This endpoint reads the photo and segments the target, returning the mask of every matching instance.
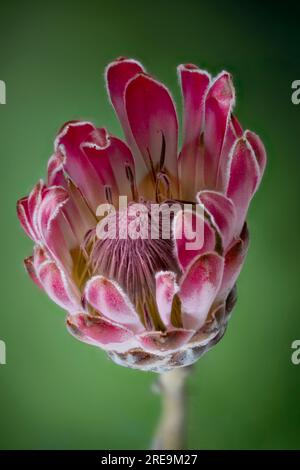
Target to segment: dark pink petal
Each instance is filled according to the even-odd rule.
[[[64,173],[63,159],[63,155],[60,154],[60,152],[57,152],[52,155],[48,161],[47,170],[47,178],[48,186],[59,186],[66,187],[66,179]]]
[[[80,301],[79,293],[74,290],[69,283],[65,274],[58,266],[53,260],[48,260],[41,264],[40,265],[37,274],[41,284],[42,284],[43,288],[51,299],[61,307],[69,312],[74,312],[80,308]]]
[[[167,327],[171,326],[171,315],[173,299],[174,295],[178,292],[178,287],[176,283],[176,276],[174,272],[168,271],[160,272],[156,273],[155,277],[156,281],[156,301],[159,313],[162,320]]]
[[[85,297],[91,306],[95,308],[98,312],[109,319],[121,324],[134,332],[142,331],[144,329],[134,308],[129,299],[117,283],[109,280],[102,276],[96,276],[91,279],[88,282],[85,289]]]
[[[262,178],[266,165],[267,156],[266,155],[266,151],[263,143],[259,137],[259,136],[252,132],[248,130],[245,132],[245,136],[252,148],[254,152],[260,171],[260,176],[257,184],[256,191],[258,188],[258,186]]]
[[[190,263],[201,254],[205,252],[214,250],[216,242],[215,237],[215,231],[204,217],[193,212],[185,210],[177,213],[174,219],[174,237],[176,244],[176,252],[178,261],[183,270],[186,270]]]
[[[125,99],[127,114],[132,133],[139,149],[149,170],[151,170],[155,179],[157,173],[163,173],[167,175],[174,197],[178,192],[177,155],[177,148],[178,128],[177,117],[174,103],[166,87],[147,75],[143,74],[139,74],[128,83],[125,93]]]
[[[82,147],[90,162],[92,164],[104,185],[110,185],[113,191],[116,195],[127,196],[131,199],[135,190],[135,173],[134,160],[131,152],[128,146],[118,138],[111,136],[103,129],[103,141],[97,144],[88,142],[84,143]]]
[[[237,118],[232,113],[231,118],[231,124],[235,134],[238,138],[243,136],[243,129]]]
[[[73,336],[82,341],[102,348],[108,350],[118,350],[116,351],[129,350],[134,344],[134,340],[132,332],[125,328],[99,316],[89,316],[80,313],[80,314],[69,316],[67,319],[67,327],[69,331]]]
[[[24,260],[24,265],[27,272],[30,277],[35,284],[42,289],[43,289],[43,287],[37,275],[34,264],[33,259],[35,257],[31,256]]]
[[[233,202],[235,206],[237,215],[236,222],[236,227],[235,234],[238,235],[243,227],[249,204],[257,185],[259,178],[259,168],[252,148],[245,138],[242,138],[237,140],[233,148],[229,166],[228,181],[226,190],[226,194]]]
[[[144,72],[143,66],[137,61],[133,59],[120,58],[109,64],[106,70],[106,80],[108,93],[117,115],[122,125],[127,142],[130,147],[135,159],[136,167],[137,180],[140,184],[144,179],[147,173],[147,168],[132,133],[128,120],[127,112],[125,106],[125,89],[130,80],[134,78],[138,74]]]
[[[20,223],[22,227],[25,232],[32,240],[37,241],[37,236],[32,226],[31,220],[28,207],[28,197],[25,197],[17,201],[17,213]]]
[[[212,84],[208,92],[205,103],[205,119],[204,142],[205,147],[204,160],[204,176],[205,186],[210,189],[215,189],[218,181],[218,174],[220,167],[221,155],[225,137],[235,99],[234,89],[232,84],[230,75],[226,72],[222,72],[215,80]]]
[[[222,194],[214,191],[201,191],[197,196],[199,202],[203,204],[206,210],[209,214],[219,233],[222,239],[222,243],[223,249],[226,249],[231,242],[233,237],[236,221],[236,217],[235,208],[233,202],[228,198]]]
[[[224,141],[220,159],[217,179],[216,190],[223,192],[226,188],[228,172],[228,165],[231,154],[232,149],[237,139],[243,135],[243,130],[239,126],[236,120],[233,122],[233,115],[232,115],[227,127],[224,138]]]
[[[200,135],[203,129],[204,117],[204,98],[210,82],[210,75],[206,72],[191,64],[187,64],[178,66],[178,74],[182,89],[184,113],[183,118],[183,144],[178,163],[180,170],[181,198],[188,200],[194,200],[195,193],[201,186],[201,178],[203,175],[200,166],[201,164],[199,151],[200,139]]]
[[[225,256],[225,261],[223,277],[219,293],[218,294],[218,299],[225,299],[235,284],[240,273],[245,260],[249,243],[249,235],[246,224],[245,225],[239,239],[235,241],[228,251]]]
[[[190,64],[178,66],[178,73],[182,91],[184,111],[183,112],[183,146],[199,139],[200,134],[203,126],[204,114],[204,96],[210,82],[210,76],[206,71],[200,70],[197,66]]]
[[[125,104],[124,95],[126,86],[131,79],[139,73],[144,72],[143,66],[136,60],[124,58],[120,58],[110,63],[106,69],[106,82],[109,96],[125,132],[126,138],[129,129],[128,126],[127,115],[125,109]]]
[[[146,351],[157,353],[168,353],[176,350],[180,348],[189,341],[189,339],[193,336],[195,332],[194,330],[178,329],[173,329],[165,332],[157,331],[153,331],[144,333],[138,336],[138,340],[142,346]]]
[[[191,266],[182,279],[179,294],[182,303],[183,319],[184,328],[189,328],[198,329],[203,325],[207,317],[210,308],[220,287],[223,274],[224,263],[224,259],[215,253],[208,253],[199,256]]]
[[[57,137],[55,143],[55,152],[62,155],[64,169],[79,188],[95,212],[98,205],[104,200],[104,191],[103,184],[99,178],[95,170],[88,160],[82,149],[83,142],[89,142],[94,141],[96,144],[100,137],[98,132],[94,125],[88,122],[75,121],[67,123],[60,132]]]

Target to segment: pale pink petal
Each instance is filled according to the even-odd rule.
[[[51,260],[51,256],[49,252],[43,247],[40,245],[35,245],[34,247],[33,258],[34,268],[36,272],[38,272],[41,265],[43,263],[46,261],[47,261]]]
[[[49,186],[56,185],[63,187],[69,193],[69,199],[64,206],[64,213],[74,234],[80,245],[83,240],[85,235],[90,229],[96,225],[97,221],[95,214],[91,210],[81,192],[75,184],[64,171],[62,160],[62,156],[56,153],[48,160],[48,182]]]
[[[69,197],[68,201],[66,203],[63,207],[63,213],[74,235],[74,236],[78,243],[78,245],[81,245],[88,231],[95,227],[97,223],[96,217],[89,207],[78,188],[67,177],[66,181]]]
[[[249,235],[246,223],[239,239],[235,241],[228,251],[225,256],[225,261],[223,277],[220,289],[218,293],[218,299],[226,299],[226,298],[236,282],[241,270],[246,257],[249,241]]]
[[[203,170],[201,166],[199,149],[200,143],[200,136],[203,129],[204,117],[204,98],[210,82],[210,75],[192,64],[187,64],[178,66],[178,73],[182,91],[184,112],[183,115],[183,143],[178,162],[179,166],[181,190],[181,197],[186,200],[194,200],[195,193],[201,186],[203,175]]]
[[[232,150],[229,164],[228,181],[226,190],[226,194],[234,203],[236,210],[236,224],[235,235],[239,235],[244,223],[249,205],[259,179],[259,168],[252,148],[245,138],[242,138],[237,140]]]
[[[28,205],[28,197],[23,197],[17,201],[17,215],[21,225],[26,234],[34,241],[37,241],[37,235],[34,230],[32,224],[29,212]]]
[[[78,246],[78,242],[63,212],[65,206],[69,199],[69,195],[65,189],[61,187],[51,187],[44,190],[42,203],[40,204],[37,216],[37,223],[43,244],[47,247],[58,263],[71,274],[73,262],[71,256],[71,250]]]
[[[85,297],[89,304],[96,309],[99,313],[108,318],[127,327],[132,331],[136,332],[141,331],[144,329],[134,308],[129,299],[118,284],[109,280],[102,276],[95,276],[89,280],[85,288]]]
[[[144,350],[151,352],[158,353],[167,354],[180,348],[189,341],[191,337],[195,334],[195,330],[188,330],[181,328],[179,329],[175,329],[169,330],[165,332],[157,331],[146,332],[138,336],[138,340],[141,344]]]
[[[24,265],[27,272],[30,277],[35,284],[42,289],[43,289],[43,287],[37,275],[35,268],[33,259],[35,258],[32,255],[24,260]]]
[[[176,276],[174,272],[168,271],[163,271],[156,273],[155,277],[156,283],[156,301],[159,313],[162,320],[167,327],[171,326],[171,314],[174,295],[178,292],[178,287],[176,283]]]
[[[208,253],[199,256],[189,268],[181,282],[179,295],[182,303],[183,321],[184,328],[189,328],[198,329],[203,325],[207,317],[210,308],[220,287],[223,274],[224,263],[224,259],[215,253]]]
[[[48,161],[47,170],[47,178],[48,186],[59,186],[66,187],[66,178],[65,178],[63,162],[64,158],[62,154],[58,151],[52,155]]]
[[[60,306],[69,312],[79,311],[80,306],[80,299],[79,292],[76,292],[68,281],[65,274],[53,260],[47,260],[40,264],[37,273],[37,275],[43,288],[51,299]]]
[[[178,192],[177,153],[178,125],[176,112],[174,103],[166,87],[146,74],[139,74],[129,82],[126,88],[125,95],[126,110],[131,130],[140,151],[148,168],[152,172],[154,181],[158,173],[166,174],[169,180],[170,188],[174,198]]]
[[[221,155],[227,128],[230,121],[231,112],[233,107],[235,98],[234,89],[232,84],[230,75],[226,72],[222,72],[213,82],[208,92],[205,103],[205,119],[204,142],[205,149],[204,158],[204,176],[205,186],[209,189],[215,189],[217,184],[221,158]]]
[[[30,215],[33,228],[36,234],[39,235],[39,230],[37,224],[37,215],[39,208],[40,205],[42,201],[43,194],[46,188],[45,184],[41,179],[34,187],[30,194],[29,193],[28,202],[28,210]]]
[[[69,198],[69,194],[64,188],[60,187],[50,187],[45,190],[42,202],[39,206],[37,217],[37,225],[39,232],[44,238],[51,228],[51,224],[61,209],[65,204]]]
[[[176,253],[179,263],[183,270],[186,270],[190,263],[201,254],[205,252],[214,250],[216,242],[214,230],[205,218],[193,212],[185,210],[186,211],[179,211],[176,215],[173,222],[174,232],[174,237],[176,245]]]
[[[69,316],[67,319],[67,327],[69,331],[73,336],[82,341],[102,348],[106,350],[127,351],[135,345],[133,333],[127,329],[119,325],[117,325],[102,317],[86,315],[79,313],[80,314]]]
[[[214,191],[202,191],[197,195],[197,199],[204,205],[206,211],[207,211],[216,227],[221,237],[222,241],[222,246],[224,250],[226,249],[231,242],[233,237],[236,220],[236,213],[234,205],[232,201],[228,198],[222,194]]]

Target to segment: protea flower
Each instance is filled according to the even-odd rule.
[[[22,227],[35,244],[33,255],[25,260],[25,266],[33,281],[67,312],[67,328],[77,339],[104,349],[116,363],[129,367],[160,372],[191,364],[221,339],[236,299],[236,282],[246,256],[249,238],[245,220],[250,202],[261,181],[266,162],[265,149],[258,136],[250,131],[243,131],[233,112],[235,93],[229,73],[223,72],[213,79],[208,73],[191,64],[178,66],[178,71],[183,97],[183,128],[182,147],[178,153],[178,121],[174,102],[166,87],[146,73],[140,63],[132,59],[119,58],[106,68],[106,80],[108,93],[124,131],[126,142],[89,122],[74,121],[65,124],[56,137],[54,151],[48,163],[47,182],[39,181],[28,196],[18,201],[18,214]],[[130,209],[134,203],[139,203],[152,223],[150,207],[153,202],[166,209],[175,202],[181,209],[172,217],[170,238],[162,237],[161,221],[156,225],[156,238],[128,238],[121,236],[133,220]],[[97,237],[97,226],[109,221],[113,214],[96,212],[100,204],[115,205],[119,231],[115,237]],[[185,225],[191,233],[200,220],[204,236],[203,243],[197,249],[188,249],[189,237],[181,229]],[[128,196],[128,208],[120,208],[118,196]],[[193,206],[188,217],[184,209],[186,202]]]

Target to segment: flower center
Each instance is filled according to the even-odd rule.
[[[124,290],[129,296],[140,316],[144,324],[158,329],[163,328],[155,303],[155,272],[170,270],[178,274],[179,268],[174,253],[174,247],[172,233],[172,219],[174,214],[170,208],[170,204],[152,204],[147,201],[140,204],[131,203],[127,208],[111,213],[102,219],[94,230],[86,237],[85,248],[89,256],[89,266],[92,275],[100,274],[119,283]]]

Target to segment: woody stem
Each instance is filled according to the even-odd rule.
[[[177,368],[165,373],[161,374],[158,385],[162,396],[162,406],[160,419],[153,443],[153,449],[160,450],[180,450],[184,449],[185,441],[186,409],[186,379],[190,371],[190,367],[185,367],[181,368]]]

